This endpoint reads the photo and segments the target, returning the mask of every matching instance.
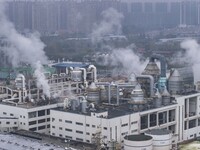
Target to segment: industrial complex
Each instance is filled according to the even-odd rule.
[[[32,70],[29,66],[23,66],[14,70],[4,68],[0,70],[1,75],[0,92],[0,132],[15,132],[19,130],[24,130],[44,134],[61,139],[96,145],[100,149],[149,150],[166,150],[177,149],[177,145],[182,142],[200,137],[200,102],[199,83],[194,84],[194,75],[191,67],[177,68],[167,70],[165,57],[161,55],[156,54],[149,57],[149,62],[143,72],[137,75],[133,73],[130,77],[124,78],[110,82],[100,82],[98,79],[97,70],[95,66],[91,64],[74,62],[63,62],[51,63],[44,67],[45,71],[43,74],[48,82],[49,88],[50,96],[44,94],[44,88],[36,86],[37,82]],[[160,61],[160,66],[157,65],[156,61]]]

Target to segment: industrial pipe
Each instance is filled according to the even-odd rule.
[[[154,95],[154,78],[150,75],[139,75],[135,77],[137,78],[135,79],[142,78],[146,78],[150,79],[150,94],[152,98]]]
[[[97,82],[97,71],[95,66],[94,65],[90,65],[88,68],[93,70],[93,81],[96,82]]]
[[[88,83],[86,79],[87,75],[86,70],[85,68],[80,68],[80,69],[83,73],[83,80],[85,81],[83,81],[86,88],[88,87]]]
[[[158,54],[154,54],[150,57],[150,61],[152,62],[156,61],[154,60],[156,59],[160,60],[160,63],[161,67],[160,65],[161,71],[161,75],[159,76],[163,77],[166,77],[166,60],[164,56]]]

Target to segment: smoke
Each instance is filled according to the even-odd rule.
[[[42,87],[42,88],[44,92],[47,96],[50,96],[49,90],[49,86],[47,81],[42,73],[43,72],[43,68],[42,64],[47,63],[48,59],[45,54],[43,50],[45,46],[43,42],[41,42],[40,38],[38,33],[36,33],[30,34],[26,36],[21,34],[16,30],[14,26],[7,18],[4,12],[5,12],[5,3],[1,1],[0,4],[0,37],[3,44],[4,45],[0,47],[0,51],[2,51],[8,58],[13,67],[16,67],[20,65],[20,63],[24,63],[29,64],[35,69],[35,75],[37,78],[37,83],[38,87]]]
[[[200,56],[200,46],[197,42],[196,40],[192,39],[186,39],[188,40],[184,40],[181,44],[181,48],[185,49],[186,51],[184,55],[182,55],[182,61],[185,62],[189,63],[193,65],[194,77],[195,82],[198,81],[200,81],[200,58],[199,60]]]
[[[132,49],[136,48],[135,44],[132,44],[125,48],[114,48],[104,43],[102,47],[105,51],[105,49],[110,52],[111,52],[110,55],[104,54],[106,55],[101,56],[103,61],[101,64],[115,66],[113,70],[113,74],[120,74],[129,75],[132,73],[138,74],[142,72],[145,67],[146,63],[147,62],[142,61],[138,55],[134,53]],[[121,22],[123,18],[124,17],[122,13],[118,12],[115,8],[110,8],[102,12],[102,20],[98,25],[96,24],[91,34],[92,42],[96,44],[101,43],[105,36],[112,34],[117,35],[121,34],[122,32],[121,28],[122,28]]]
[[[142,61],[140,58],[140,56],[134,53],[133,50],[127,47],[128,48],[124,48],[112,49],[112,54],[111,52],[110,57],[106,57],[107,60],[104,62],[108,63],[104,65],[107,65],[116,66],[113,73],[116,74],[116,73],[121,74],[129,75],[133,73],[136,74],[136,75],[141,73],[144,69],[147,63],[146,61]]]
[[[95,24],[91,35],[92,43],[97,43],[101,42],[105,35],[106,36],[112,34],[118,35],[121,34],[121,22],[123,18],[124,17],[122,13],[118,12],[117,10],[113,8],[110,8],[102,12],[102,20],[99,24]]]

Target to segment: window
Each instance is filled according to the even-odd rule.
[[[72,121],[66,120],[65,119],[65,123],[72,123]]]
[[[62,130],[62,127],[59,127],[59,130]]]
[[[132,124],[130,125],[137,124],[137,121],[135,121],[130,123]]]
[[[132,130],[131,133],[137,132],[139,130],[136,129],[134,130]]]
[[[44,123],[45,121],[45,119],[40,119],[42,120],[38,120],[38,123]]]
[[[22,116],[20,114],[20,118],[22,118]]]
[[[22,117],[25,118],[25,116]]]
[[[87,139],[86,142],[90,143],[89,139],[88,141]]]
[[[97,126],[93,125],[91,126],[94,128]]]
[[[129,126],[128,125],[128,123],[124,123],[126,124],[122,124],[121,127]]]
[[[52,128],[55,128],[55,126],[52,126]]]
[[[28,115],[29,118],[33,118],[36,117],[36,112],[29,112]],[[22,116],[19,117],[22,118]]]
[[[125,132],[121,134],[123,136],[129,133],[127,132]]]
[[[59,122],[62,122],[62,119],[59,119]]]
[[[102,128],[105,130],[107,130],[107,127]]]
[[[24,124],[25,126],[25,123]]]
[[[14,122],[14,124],[17,124],[17,122]]]
[[[83,134],[83,131],[80,131],[76,130],[76,133]]]
[[[62,134],[59,134],[60,137],[62,137]]]
[[[56,121],[55,120],[55,118],[52,118],[52,122]]]
[[[6,124],[10,124],[10,122],[6,122]]]
[[[88,132],[86,132],[86,135],[90,135],[90,133]]]
[[[14,114],[10,114],[10,116],[14,116]]]
[[[72,129],[65,128],[65,131],[72,132]]]
[[[76,125],[83,125],[83,123],[77,122],[76,121]]]
[[[77,141],[82,141],[84,140],[80,138],[76,138]]]
[[[7,113],[5,112],[3,112],[3,115],[7,115]]]
[[[52,133],[52,135],[55,135],[55,133]]]
[[[47,118],[47,122],[51,121],[50,120],[50,118]]]
[[[34,128],[30,128],[29,131],[36,131],[37,128],[35,126]]]
[[[88,127],[91,125],[87,124],[85,125]]]
[[[50,128],[50,125],[47,125],[47,128]]]
[[[50,109],[47,109],[47,115],[50,115]]]
[[[45,116],[45,110],[42,110],[38,111],[38,117],[43,116]]]
[[[36,124],[36,121],[31,121],[30,120],[29,125],[33,125]]]
[[[44,126],[39,126],[38,129],[39,130],[45,129],[46,128],[45,124]]]
[[[0,123],[1,125],[1,120]]]
[[[65,138],[69,139],[73,139],[72,138],[71,136],[65,136]]]

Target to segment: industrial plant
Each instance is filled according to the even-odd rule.
[[[97,70],[95,66],[89,63],[69,62],[62,62],[50,63],[44,67],[44,72],[40,75],[45,77],[45,79],[48,83],[48,88],[50,95],[45,94],[45,88],[37,85],[37,79],[32,68],[29,66],[25,65],[20,68],[10,69],[12,68],[1,68],[0,73],[1,84],[0,89],[0,128],[1,132],[15,132],[19,130],[24,130],[43,134],[63,139],[95,145],[100,149],[149,150],[166,150],[177,149],[177,145],[182,142],[200,137],[200,110],[199,112],[200,103],[199,82],[194,86],[194,77],[192,68],[190,67],[167,69],[167,63],[165,59],[162,55],[154,54],[149,58],[149,62],[141,74],[136,74],[132,73],[129,77],[115,80],[102,82],[98,80]],[[156,65],[158,60],[161,66]]]

